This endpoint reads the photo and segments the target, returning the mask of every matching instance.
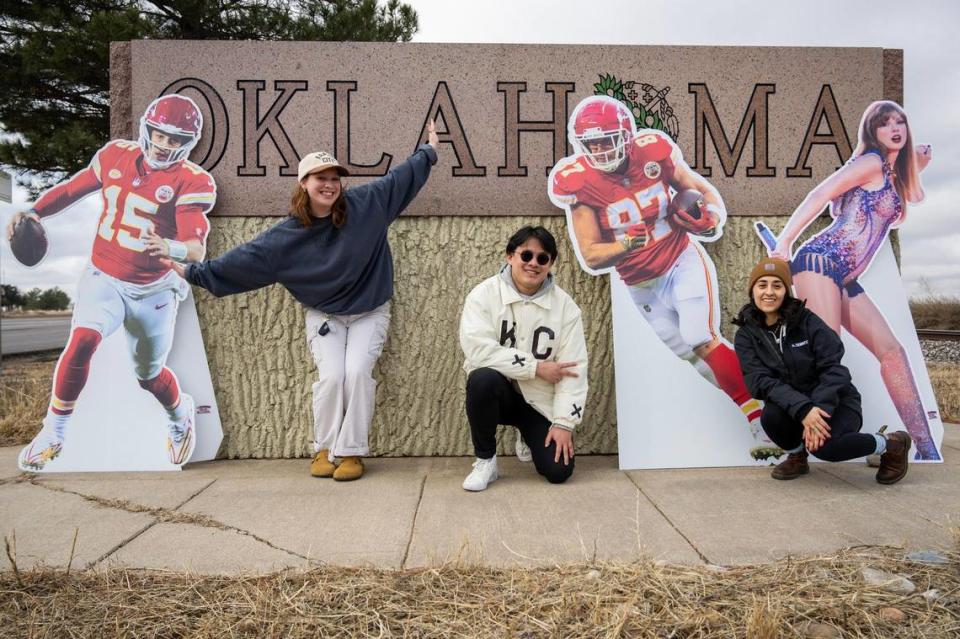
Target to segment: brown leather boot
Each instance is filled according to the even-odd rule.
[[[771,475],[774,479],[781,480],[790,480],[809,473],[808,454],[806,450],[801,450],[800,452],[794,453],[790,453],[784,461],[776,465],[772,470]]]
[[[911,444],[911,437],[905,431],[897,431],[886,436],[887,442],[887,449],[881,456],[881,463],[876,475],[876,482],[883,484],[893,484],[901,480],[908,471],[908,457]]]

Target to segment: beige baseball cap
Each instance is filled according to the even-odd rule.
[[[326,151],[311,152],[305,156],[300,160],[298,168],[298,181],[302,181],[307,175],[330,168],[336,168],[341,177],[349,175],[349,171],[339,163],[335,157]]]

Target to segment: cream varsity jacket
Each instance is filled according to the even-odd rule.
[[[580,309],[566,292],[554,285],[543,295],[526,300],[498,274],[477,285],[467,296],[461,318],[459,338],[465,356],[464,369],[469,373],[481,367],[490,368],[517,382],[524,399],[553,424],[572,431],[582,421],[588,388],[587,372],[588,360]],[[578,377],[565,377],[555,385],[536,377],[536,364],[542,360],[578,363],[572,369]]]

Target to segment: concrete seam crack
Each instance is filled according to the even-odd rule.
[[[668,523],[688,544],[697,554],[704,563],[709,564],[714,564],[709,559],[675,524],[660,507],[639,485],[630,474],[625,473],[630,482],[633,484],[640,494],[644,496],[657,511]]]
[[[158,519],[154,518],[151,522],[129,537],[118,544],[96,559],[87,564],[86,569],[90,569],[108,558],[113,554],[127,545],[158,523]],[[217,479],[213,479],[174,508],[174,510],[177,510],[211,486]],[[73,493],[86,498],[89,496]]]
[[[133,541],[158,523],[156,519],[153,520],[136,532],[133,535],[117,544],[99,557],[89,562],[84,568],[88,570],[105,560],[113,554]]]
[[[267,540],[249,531],[219,521],[207,516],[181,512],[175,508],[151,507],[144,506],[124,500],[110,499],[88,495],[57,486],[46,485],[38,481],[29,481],[33,485],[53,491],[74,495],[97,505],[134,514],[145,514],[154,517],[154,521],[129,539],[123,542],[102,557],[91,563],[90,566],[123,547],[154,525],[158,523],[166,523],[185,524],[234,532],[251,538],[272,548],[312,563],[317,561],[291,550],[278,546]],[[184,501],[182,505],[188,502],[205,490],[217,480],[213,480],[199,491]]]
[[[183,501],[175,506],[172,510],[178,510],[184,506],[189,502],[199,495],[205,491],[218,480],[215,478],[202,487],[197,491],[189,496]]]
[[[405,568],[414,536],[415,528],[421,505],[427,476],[425,473],[421,480],[421,481],[417,503],[410,527],[410,532],[400,565],[401,569]]]

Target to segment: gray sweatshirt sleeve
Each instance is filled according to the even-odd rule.
[[[239,245],[216,258],[202,262],[189,264],[186,268],[185,279],[191,284],[202,287],[218,297],[249,291],[275,283],[277,279],[269,258],[269,253],[264,233],[246,243]]]

